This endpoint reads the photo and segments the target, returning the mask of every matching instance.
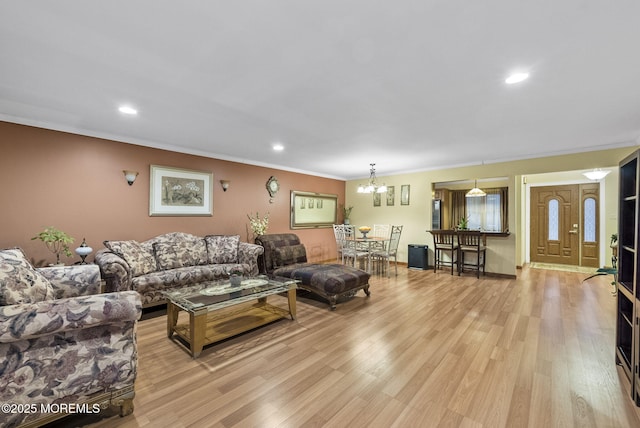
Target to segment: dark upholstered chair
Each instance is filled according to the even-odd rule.
[[[256,236],[255,243],[264,247],[264,253],[257,259],[261,273],[297,279],[300,281],[298,288],[311,292],[328,300],[332,310],[336,308],[336,304],[339,299],[354,296],[361,288],[368,297],[370,295],[368,282],[370,274],[362,270],[340,264],[325,264],[307,263],[306,250],[296,234],[287,233],[285,234],[271,234]]]

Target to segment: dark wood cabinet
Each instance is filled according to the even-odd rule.
[[[636,151],[620,162],[619,179],[619,189],[618,266],[616,338],[616,363],[622,367],[629,380],[631,395],[636,404],[640,406],[640,375],[639,371],[640,357],[640,300],[638,244],[640,227],[638,219],[640,192],[638,186],[640,182],[638,164],[640,156],[640,151]]]

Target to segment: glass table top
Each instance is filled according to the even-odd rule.
[[[261,275],[260,276],[244,278],[240,285],[232,285],[228,279],[208,281],[181,288],[162,292],[166,298],[174,304],[186,311],[192,311],[206,309],[210,311],[279,293],[295,289],[299,281],[289,278]]]

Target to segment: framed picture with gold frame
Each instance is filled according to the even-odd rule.
[[[162,166],[150,165],[150,183],[149,216],[213,216],[213,193],[212,188],[213,174],[209,172]]]
[[[337,206],[338,196],[331,194],[324,194],[311,192],[297,191],[291,191],[291,212],[290,225],[291,229],[318,228],[330,228],[333,224],[337,223]]]

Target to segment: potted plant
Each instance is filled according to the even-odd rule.
[[[68,245],[73,243],[74,239],[64,232],[52,226],[47,228],[30,239],[34,240],[38,239],[45,243],[48,249],[56,255],[56,261],[55,265],[63,265],[60,261],[60,254],[63,253],[68,257],[72,257],[72,253]]]
[[[618,235],[619,234],[615,233],[611,235],[610,240],[610,247],[612,250],[612,255],[617,258],[618,252],[618,243],[617,245],[618,239]]]
[[[343,206],[343,212],[344,224],[350,224],[350,215],[353,208],[353,206],[348,206],[350,207]]]
[[[460,230],[467,230],[468,228],[468,217],[461,217],[457,227]]]

